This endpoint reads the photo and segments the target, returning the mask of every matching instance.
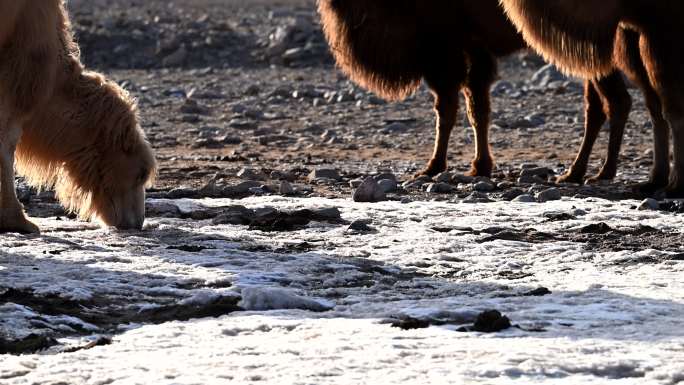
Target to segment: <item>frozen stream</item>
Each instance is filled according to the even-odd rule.
[[[147,204],[158,212],[190,214],[210,208],[239,204],[252,208],[274,207],[283,210],[338,207],[345,222],[368,219],[370,231],[349,231],[348,224],[313,221],[301,230],[264,232],[240,225],[213,225],[211,220],[152,217],[143,233],[116,233],[72,221],[39,220],[43,236],[0,235],[0,329],[0,338],[8,343],[44,336],[47,349],[24,355],[0,355],[0,384],[383,384],[470,383],[497,384],[671,384],[684,383],[684,253],[668,243],[684,226],[683,215],[636,210],[637,201],[567,200],[542,204],[506,203],[473,204],[433,202],[358,204],[346,200],[266,198],[240,200],[151,201]],[[472,324],[479,311],[497,309],[518,326],[493,334],[455,331],[461,326]],[[597,231],[595,237],[586,227],[602,223],[647,247],[619,247],[622,238]],[[410,317],[432,323],[428,328],[402,330],[390,324]],[[88,349],[79,349],[105,336],[108,342]]]

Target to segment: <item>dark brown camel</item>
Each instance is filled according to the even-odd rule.
[[[433,176],[446,170],[449,137],[457,118],[459,90],[465,95],[468,117],[476,133],[476,152],[469,175],[490,176],[494,166],[488,140],[490,120],[490,88],[497,75],[497,59],[527,47],[522,37],[505,17],[496,0],[464,1],[449,0],[429,1],[407,0],[319,0],[319,9],[326,35],[339,67],[357,83],[389,100],[400,100],[413,93],[424,79],[434,95],[437,120],[435,149],[426,169],[418,174]],[[614,71],[599,79],[585,82],[586,124],[584,145],[570,172],[560,180],[582,183],[593,144],[602,125],[609,118],[611,125],[611,137],[608,155],[604,167],[594,179],[612,179],[615,175],[623,131],[632,103],[621,75]]]
[[[647,187],[654,189],[666,186],[666,191],[669,197],[684,197],[684,81],[684,41],[678,37],[684,15],[684,2],[677,1],[629,0],[500,0],[510,18],[522,32],[527,42],[549,60],[568,72],[587,78],[601,77],[615,68],[623,69],[643,89],[648,107],[654,121],[654,165]],[[669,130],[673,139],[673,164],[670,170],[669,147]]]

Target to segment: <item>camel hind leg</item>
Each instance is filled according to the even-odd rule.
[[[567,173],[557,179],[557,183],[583,183],[594,144],[604,123],[608,120],[610,125],[610,133],[607,157],[601,169],[597,175],[586,181],[591,182],[613,179],[616,175],[620,149],[628,116],[631,109],[632,102],[621,74],[616,70],[609,75],[600,79],[585,82],[585,130],[582,145],[575,160]]]
[[[646,106],[653,124],[653,163],[648,182],[642,183],[637,186],[638,190],[645,194],[650,195],[667,186],[670,169],[669,134],[668,124],[663,114],[663,108],[658,94],[651,84],[647,70],[642,60],[639,44],[640,36],[638,32],[622,29],[618,35],[616,41],[615,57],[618,66],[625,74],[641,91],[644,97]]]
[[[600,131],[607,118],[606,114],[603,108],[603,103],[597,89],[592,81],[585,81],[585,117],[584,134],[582,144],[577,156],[569,170],[563,175],[557,178],[557,183],[575,183],[582,184],[586,173],[589,160],[594,145]]]
[[[631,107],[632,102],[621,74],[615,71],[609,75],[597,80],[593,80],[585,82],[585,131],[581,148],[575,160],[567,173],[557,179],[558,183],[583,183],[594,144],[604,123],[608,119],[610,126],[610,133],[607,157],[601,169],[597,175],[588,179],[587,182],[595,182],[601,180],[612,180],[615,176],[625,127]]]
[[[23,207],[17,198],[16,194],[14,178],[14,155],[18,141],[21,135],[21,130],[20,126],[13,122],[4,121],[0,126],[0,233],[14,232],[23,233],[39,233],[39,228],[27,219],[23,211]]]
[[[680,41],[667,36],[661,36],[657,31],[648,31],[640,36],[640,49],[641,57],[652,87],[656,92],[662,108],[662,114],[667,122],[672,136],[673,146],[672,166],[670,170],[666,194],[670,198],[684,198],[684,90],[680,87],[684,80],[684,72],[681,68],[681,64],[684,59],[683,47]],[[659,177],[658,172],[665,168],[665,163],[663,146],[667,136],[662,127],[655,127],[654,135],[659,143],[655,143],[656,148],[654,169],[652,177]]]
[[[670,172],[670,154],[669,147],[670,131],[668,123],[663,116],[662,105],[655,90],[648,86],[644,91],[645,100],[653,125],[653,165],[650,173],[648,182],[639,185],[639,190],[644,193],[650,195],[667,186]]]

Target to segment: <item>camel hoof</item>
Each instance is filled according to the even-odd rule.
[[[670,199],[680,199],[684,198],[684,186],[675,186],[669,185],[665,190],[665,198]]]
[[[0,220],[0,233],[9,233],[32,234],[40,234],[40,231],[39,227],[30,221],[24,218],[16,219],[10,219]]]
[[[567,173],[565,174],[560,176],[556,178],[556,183],[559,184],[567,183],[568,184],[580,184],[580,185],[584,183],[583,179],[583,175],[579,175],[571,173]]]
[[[585,183],[588,184],[594,184],[602,182],[612,181],[615,177],[617,173],[616,168],[612,166],[602,167],[598,174],[594,176],[587,179]]]
[[[471,168],[470,170],[464,173],[464,176],[473,177],[483,176],[484,175],[479,175],[479,173],[478,169],[474,168]]]
[[[430,164],[427,168],[419,172],[414,175],[414,179],[416,179],[427,176],[428,177],[432,178],[442,173],[443,172],[447,171],[447,169],[446,165],[442,166],[434,166]]]
[[[659,194],[662,195],[663,191],[667,186],[667,182],[654,181],[650,181],[637,184],[632,188],[638,194],[645,197],[653,197]],[[666,191],[665,193],[667,196],[668,194]]]
[[[490,159],[476,159],[471,163],[471,167],[469,171],[464,174],[465,176],[476,177],[485,177],[490,178],[494,169],[494,162]]]
[[[606,174],[602,174],[600,173],[597,175],[586,179],[585,184],[590,184],[588,185],[595,184],[599,184],[608,182],[612,181],[615,177]]]

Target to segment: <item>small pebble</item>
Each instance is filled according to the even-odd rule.
[[[522,194],[512,200],[513,202],[524,203],[536,203],[536,200],[534,196],[527,194]]]
[[[374,178],[370,177],[365,179],[363,183],[356,189],[353,195],[353,200],[356,202],[366,202],[370,203],[382,201],[386,199],[385,192],[381,188],[378,183]]]
[[[309,174],[308,178],[309,182],[313,182],[322,179],[327,179],[336,181],[340,181],[342,179],[338,171],[334,169],[321,168],[314,170]]]
[[[376,230],[369,226],[372,222],[369,220],[357,220],[352,222],[348,228],[348,230],[359,233],[366,233],[373,232]]]
[[[293,187],[288,181],[284,180],[280,182],[279,191],[280,194],[285,196],[292,195],[296,192],[295,191]]]
[[[489,192],[494,191],[495,187],[492,183],[484,181],[480,181],[473,185],[473,189],[476,191],[483,192]]]
[[[452,174],[448,172],[443,172],[434,177],[435,182],[442,183],[450,183],[452,179]]]
[[[519,197],[520,196],[525,194],[523,190],[516,188],[514,188],[509,190],[502,194],[502,198],[507,201],[511,201]]]
[[[259,172],[253,169],[247,168],[243,168],[237,173],[237,177],[238,177],[244,180],[253,180],[251,181],[261,180],[265,179],[264,175],[263,175]]]
[[[638,209],[643,211],[650,210],[659,210],[660,208],[660,204],[656,199],[650,198],[648,198],[641,202],[641,203]]]
[[[439,194],[445,193],[449,193],[453,191],[453,187],[450,185],[446,183],[432,183],[430,184],[429,184],[426,190],[428,193]]]
[[[386,179],[382,179],[377,182],[379,186],[384,193],[391,193],[397,191],[398,187],[398,183],[394,180]]]
[[[475,191],[470,195],[463,200],[462,203],[487,203],[492,202],[487,195],[477,191]]]
[[[545,190],[541,192],[537,195],[537,200],[541,203],[560,200],[562,197],[560,190],[556,188],[551,188]]]

